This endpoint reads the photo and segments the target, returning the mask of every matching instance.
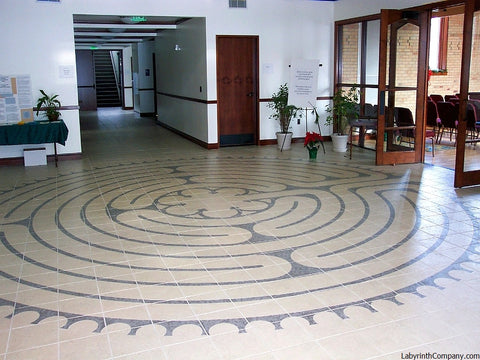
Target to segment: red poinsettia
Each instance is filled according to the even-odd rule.
[[[310,149],[313,148],[318,148],[323,141],[323,139],[321,135],[315,132],[307,132],[305,137],[304,146]]]

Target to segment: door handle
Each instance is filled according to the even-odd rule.
[[[249,97],[253,97],[254,96],[254,92],[251,92],[246,95]]]

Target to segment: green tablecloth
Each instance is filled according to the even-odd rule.
[[[68,129],[63,121],[59,120],[60,121],[48,122],[33,122],[22,125],[15,124],[9,125],[4,125],[0,126],[0,145],[38,144],[49,143],[58,143],[64,145],[68,135]]]

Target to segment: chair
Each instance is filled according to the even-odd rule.
[[[456,131],[458,123],[458,106],[456,106],[450,102],[443,101],[436,103],[439,118],[441,122],[441,127],[440,136],[438,142],[441,142],[445,129],[448,129],[450,132],[450,142],[452,139],[452,134]]]
[[[449,98],[451,99],[447,100],[455,105],[460,103],[460,99],[458,98]]]
[[[364,116],[370,118],[376,118],[377,116],[376,109],[373,105],[369,103],[365,103],[364,108]]]
[[[459,98],[455,95],[445,95],[444,99],[446,100],[444,101],[450,101],[452,100],[454,101]]]
[[[427,114],[426,123],[427,127],[431,127],[433,129],[434,135],[436,138],[436,142],[438,141],[438,137],[440,132],[440,120],[438,116],[438,113],[436,104],[431,100],[427,100]]]
[[[480,127],[480,120],[478,116],[478,109],[475,103],[479,101],[470,100],[467,105],[467,133],[469,130],[470,134],[470,140],[469,142],[476,144],[477,141],[479,137]]]
[[[399,129],[400,137],[400,143],[403,142],[403,137],[414,138],[415,136],[415,124],[411,110],[409,108],[401,107],[394,107],[394,117],[397,127],[411,127],[406,129]],[[409,144],[412,144],[412,141],[408,141]]]
[[[436,156],[435,155],[434,145],[436,141],[436,136],[435,131],[430,129],[426,129],[425,133],[425,137],[426,139],[430,139],[432,142],[432,157]]]
[[[349,122],[350,129],[349,132],[349,150],[350,160],[352,157],[353,139],[353,135],[354,131],[358,131],[359,135],[358,143],[359,147],[364,147],[364,142],[367,131],[377,131],[377,116],[376,107],[371,104],[367,103],[364,105],[363,114],[357,119],[350,119]]]
[[[395,107],[394,112],[395,119],[397,126],[402,127],[411,127],[407,129],[400,129],[400,135],[401,137],[400,142],[403,141],[402,137],[415,138],[415,124],[411,110],[409,108],[399,107]],[[425,138],[432,140],[432,156],[435,156],[434,146],[436,138],[435,126],[434,125],[434,129],[427,129],[425,132]],[[407,141],[410,145],[414,142],[411,141]],[[435,116],[434,123],[435,124],[437,119]],[[437,113],[435,109],[434,116]]]
[[[429,99],[436,103],[442,101],[444,101],[444,99],[442,95],[436,94],[431,94],[430,96],[429,94]]]

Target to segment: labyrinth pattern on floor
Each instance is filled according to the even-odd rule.
[[[450,277],[452,270],[468,271],[464,264],[480,261],[479,222],[466,203],[436,201],[430,190],[422,189],[419,180],[384,168],[351,164],[347,167],[334,162],[314,163],[274,158],[226,157],[157,160],[109,165],[40,179],[0,192],[1,290],[0,305],[12,307],[11,317],[26,311],[38,312],[38,322],[55,315],[67,318],[65,329],[82,320],[96,321],[99,331],[113,322],[129,324],[133,336],[141,326],[154,323],[164,328],[167,336],[184,324],[195,324],[207,335],[213,326],[224,324],[235,325],[241,333],[250,321],[267,321],[279,328],[282,320],[288,317],[303,317],[313,324],[316,314],[328,311],[344,317],[344,309],[353,305],[375,310],[371,305],[376,299],[389,300],[400,305],[395,296],[402,293],[421,295],[417,290],[419,286],[436,286],[435,279]]]

